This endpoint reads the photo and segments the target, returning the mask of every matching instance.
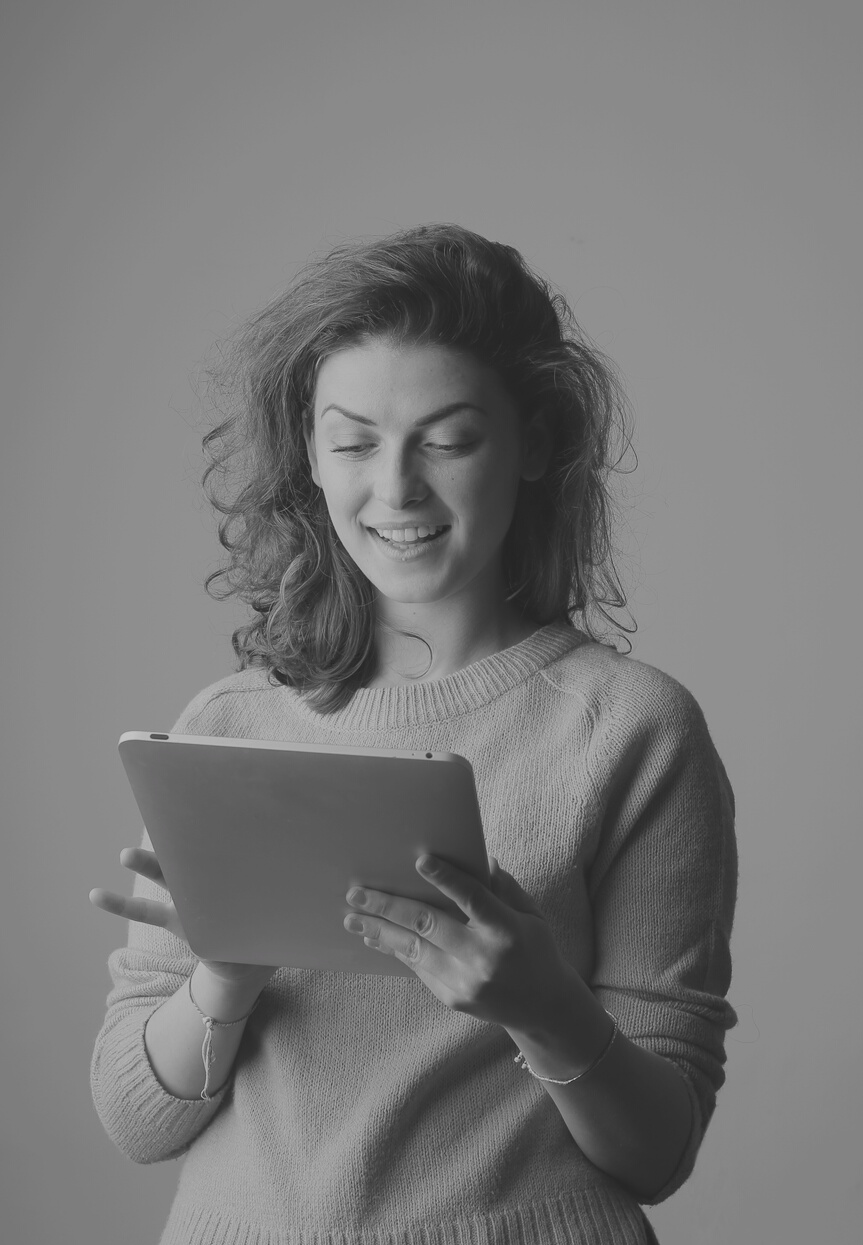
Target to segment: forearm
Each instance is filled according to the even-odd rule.
[[[239,983],[222,981],[203,964],[198,964],[191,978],[191,994],[187,982],[151,1015],[145,1029],[145,1046],[154,1074],[165,1089],[177,1099],[199,1099],[206,1082],[202,1051],[206,1030],[201,1013],[225,1024],[236,1021],[228,1027],[214,1027],[212,1034],[212,1054],[207,1093],[214,1095],[229,1077],[245,1030],[245,1018],[251,1011],[266,980],[264,976]]]
[[[693,1125],[690,1100],[680,1074],[667,1060],[640,1047],[618,1032],[606,1056],[581,1078],[566,1086],[540,1082],[555,1104],[578,1148],[597,1166],[644,1200],[652,1197],[670,1180],[683,1154]],[[507,1031],[539,1076],[565,1080],[587,1070],[605,1049],[612,1031],[611,1021],[582,979],[573,970],[564,992],[566,1006],[536,1029]]]

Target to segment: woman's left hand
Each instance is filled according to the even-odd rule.
[[[363,938],[367,945],[404,962],[443,1003],[455,1010],[517,1030],[539,1024],[556,1009],[562,987],[575,971],[563,961],[547,920],[515,879],[492,859],[490,889],[466,873],[434,857],[424,856],[417,861],[417,872],[456,904],[469,920],[464,924],[435,906],[365,888],[354,888],[347,893],[347,902],[356,910],[345,918],[345,928]]]

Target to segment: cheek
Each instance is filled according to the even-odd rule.
[[[328,508],[333,515],[348,513],[354,505],[360,491],[358,482],[351,472],[345,470],[343,465],[324,458],[318,460],[318,471],[320,482]]]
[[[509,455],[500,454],[469,482],[464,492],[466,501],[472,510],[479,512],[487,523],[493,518],[507,525],[514,511],[520,480],[519,464]]]

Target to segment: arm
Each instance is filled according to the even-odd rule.
[[[660,1201],[684,1180],[691,1167],[721,1079],[722,1039],[733,1014],[722,999],[728,984],[727,940],[733,902],[735,867],[728,787],[692,698],[668,732],[653,732],[630,752],[629,773],[611,758],[615,769],[607,784],[606,823],[591,875],[596,948],[595,970],[588,983],[561,957],[549,925],[513,878],[496,869],[490,890],[447,865],[428,877],[469,916],[466,926],[415,902],[369,892],[362,903],[352,891],[347,901],[364,912],[356,930],[381,950],[403,959],[442,1001],[455,1009],[504,1026],[538,1074],[565,1080],[588,1069],[608,1043],[611,1025],[604,1007],[618,1019],[621,1030],[605,1060],[570,1086],[543,1085],[580,1148],[594,1163],[646,1201]]]
[[[494,865],[491,892],[454,867],[427,857],[417,864],[424,876],[461,907],[470,920],[465,927],[438,910],[374,891],[349,892],[348,901],[370,916],[346,918],[347,929],[364,936],[367,943],[402,960],[451,1008],[503,1026],[538,1074],[559,1079],[573,1078],[590,1067],[609,1042],[610,1018],[577,971],[561,959],[549,927],[515,879]],[[691,1127],[689,1101],[680,1076],[670,1064],[619,1035],[598,1068],[570,1086],[543,1084],[574,1139],[592,1162],[645,1199],[667,1182],[679,1160]]]
[[[207,1082],[207,1094],[212,1097],[226,1084],[232,1071],[246,1025],[265,981],[257,982],[253,976],[246,982],[224,981],[206,963],[199,962],[190,979],[151,1015],[145,1026],[144,1042],[149,1061],[158,1080],[167,1091],[178,1099],[200,1099],[205,1085],[204,1065],[202,1054],[205,1027],[203,1015],[217,1022],[212,1033],[212,1051]]]
[[[647,1201],[658,1202],[669,1196],[690,1174],[724,1079],[724,1035],[737,1019],[726,999],[732,973],[729,946],[736,895],[737,869],[733,794],[699,708],[689,693],[668,679],[647,688],[651,700],[661,695],[661,712],[645,713],[641,731],[634,734],[628,762],[615,776],[611,761],[595,764],[598,781],[609,792],[603,834],[589,873],[589,893],[594,917],[595,954],[590,986],[599,1001],[615,1015],[625,1033],[640,1051],[658,1058],[675,1073],[689,1100],[692,1125],[677,1167]]]
[[[532,1025],[527,1029],[507,1028],[512,1039],[539,1077],[561,1080],[578,1078],[566,1086],[540,1081],[580,1149],[597,1166],[629,1188],[642,1201],[649,1201],[669,1183],[678,1167],[693,1126],[693,1111],[684,1081],[671,1062],[639,1046],[614,1027],[608,1015],[574,969],[563,971],[556,995],[564,1004],[545,1026]]]
[[[138,875],[133,899],[98,889],[90,894],[94,905],[131,921],[128,946],[113,954],[109,963],[115,985],[109,997],[106,1020],[96,1042],[91,1071],[93,1098],[104,1127],[122,1151],[139,1162],[153,1162],[181,1153],[206,1126],[221,1104],[246,1024],[230,1022],[247,1015],[274,969],[265,967],[200,962],[191,954],[153,852],[127,849],[120,859]],[[201,1100],[205,1072],[202,1057],[205,1026],[199,1010],[228,1026],[214,1028],[209,1083],[210,1102]]]

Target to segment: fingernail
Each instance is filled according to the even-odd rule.
[[[362,933],[364,928],[363,922],[361,918],[355,915],[346,916],[344,923],[346,929],[351,932],[358,933]]]
[[[438,863],[434,857],[426,855],[418,859],[417,866],[420,871],[425,874],[432,875],[439,871],[439,867]]]
[[[348,902],[355,906],[364,906],[367,902],[367,896],[365,891],[361,888],[351,888],[347,893],[346,898]]]

